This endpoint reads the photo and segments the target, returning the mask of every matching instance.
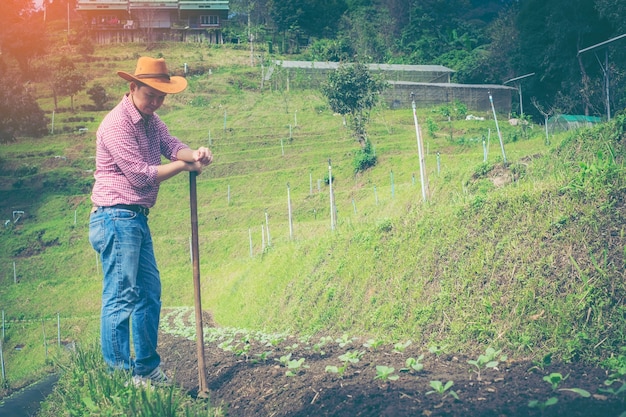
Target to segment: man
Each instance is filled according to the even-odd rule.
[[[90,216],[89,240],[101,257],[104,277],[103,284],[101,318],[101,342],[104,359],[112,371],[118,369],[132,372],[134,384],[161,384],[169,382],[160,365],[160,357],[156,350],[161,304],[161,282],[155,259],[148,221],[149,209],[155,204],[160,183],[184,171],[201,173],[203,167],[211,163],[213,159],[210,149],[203,147],[193,150],[169,133],[168,128],[155,112],[162,105],[167,94],[183,92],[187,85],[186,79],[178,76],[170,76],[164,59],[140,57],[134,75],[119,70],[118,75],[129,82],[129,90],[118,105],[104,118],[97,132],[95,182],[91,198],[94,206]],[[130,335],[132,329],[134,361],[130,352]],[[169,159],[169,163],[161,164],[161,156]]]

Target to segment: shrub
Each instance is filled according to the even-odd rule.
[[[366,170],[371,167],[375,166],[377,161],[377,157],[373,149],[370,141],[366,139],[364,147],[357,152],[354,157],[353,161],[353,165],[355,173],[358,173]]]

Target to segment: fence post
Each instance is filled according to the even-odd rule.
[[[47,361],[48,357],[48,353],[46,336],[45,329],[45,322],[43,318],[41,320],[42,325],[43,341],[44,348],[45,354],[45,358]]]
[[[57,313],[57,339],[59,349],[61,347],[60,324],[60,313]]]
[[[3,340],[0,340],[0,364],[2,376],[2,380],[3,382],[6,381],[5,369],[3,355]]]
[[[250,256],[252,259],[253,255],[253,248],[252,239],[251,230],[249,227],[249,248]]]
[[[331,226],[331,230],[335,230],[336,225],[335,210],[333,191],[333,184],[332,171],[331,160],[329,157],[328,161],[329,177],[329,183],[330,193],[329,191],[330,199],[330,206]]]
[[[269,217],[266,209],[265,214],[265,220],[267,235],[267,245],[270,246],[271,246],[271,240],[269,226]]]
[[[289,227],[289,231],[290,239],[291,241],[293,238],[293,226],[292,211],[290,195],[290,187],[289,183],[287,183],[287,187],[288,207]]]

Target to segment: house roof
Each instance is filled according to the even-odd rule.
[[[421,82],[399,81],[387,81],[393,85],[411,85],[431,87],[451,88],[462,88],[483,89],[487,90],[491,89],[506,90],[516,90],[516,88],[504,85],[490,84],[470,84],[448,83],[435,83]]]
[[[429,72],[452,73],[456,71],[444,66],[438,65],[412,65],[390,64],[366,64],[370,70],[389,71],[404,71]],[[275,60],[275,63],[285,68],[308,68],[334,70],[339,67],[340,63],[336,62],[300,61]]]
[[[152,8],[159,9],[201,10],[229,10],[229,0],[77,0],[76,10],[80,11],[95,10],[120,10]]]
[[[547,122],[553,122],[557,120],[561,120],[567,122],[591,123],[598,123],[602,121],[600,117],[593,116],[579,115],[568,115],[563,114],[551,117]]]

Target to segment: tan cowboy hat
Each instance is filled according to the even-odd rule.
[[[118,71],[117,74],[124,79],[128,81],[133,81],[145,84],[154,89],[167,94],[175,94],[184,90],[187,86],[187,81],[184,77],[176,76],[170,76],[164,58],[157,59],[148,57],[140,57],[137,62],[135,73],[132,75],[123,71]]]

